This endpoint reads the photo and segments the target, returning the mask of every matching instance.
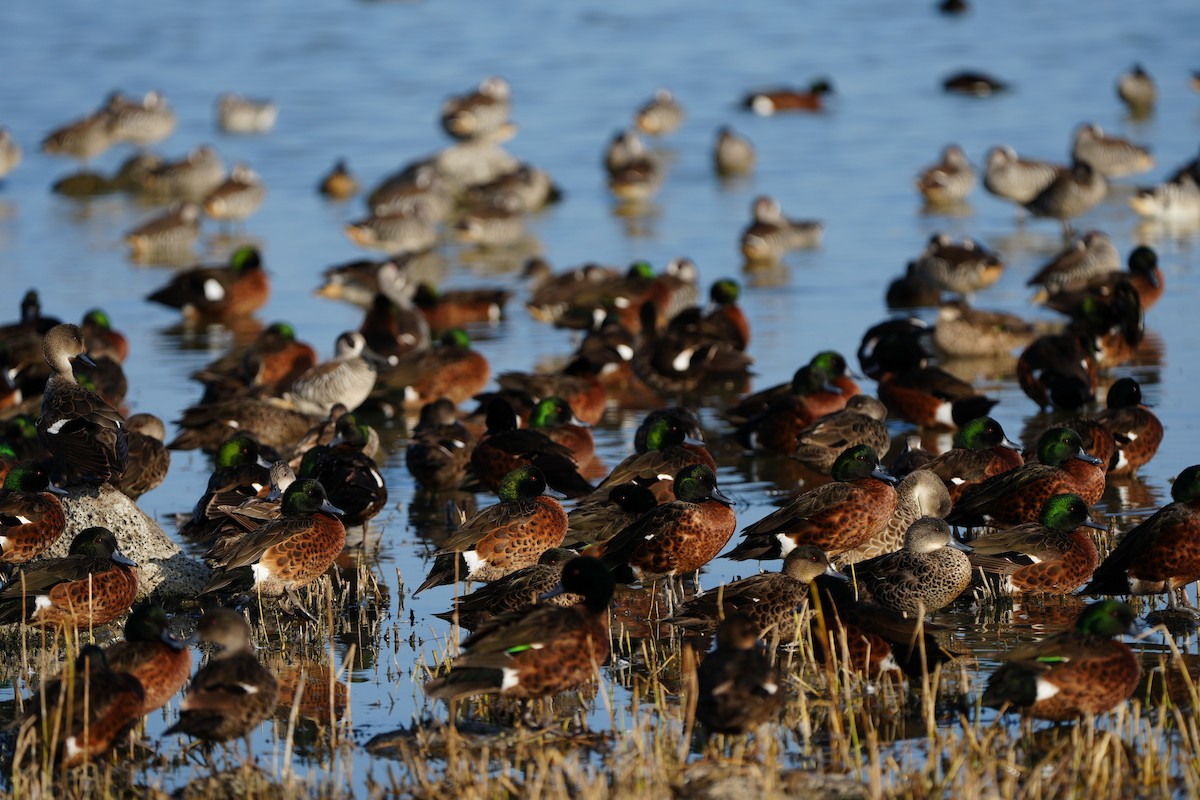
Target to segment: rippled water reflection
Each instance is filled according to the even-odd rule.
[[[166,279],[165,267],[130,263],[120,235],[152,211],[118,195],[81,202],[51,195],[47,187],[72,167],[34,152],[42,134],[96,105],[109,90],[163,90],[180,114],[178,131],[156,150],[174,158],[203,141],[214,143],[229,164],[246,160],[266,179],[267,203],[246,225],[225,232],[207,224],[197,256],[216,260],[247,239],[262,246],[275,290],[259,320],[288,319],[325,355],[339,331],[358,325],[358,310],[312,297],[320,269],[358,255],[339,228],[361,214],[361,201],[327,204],[314,193],[315,180],[341,155],[366,184],[443,144],[435,124],[440,100],[491,73],[504,74],[514,86],[515,154],[548,170],[566,191],[564,203],[530,218],[528,252],[541,252],[557,266],[647,258],[657,265],[685,253],[700,266],[703,282],[740,272],[736,242],[754,194],[773,193],[790,214],[825,220],[824,246],[789,257],[781,268],[742,273],[760,386],[788,379],[798,363],[824,347],[852,353],[864,328],[885,316],[883,287],[936,231],[977,238],[1001,253],[1009,269],[977,302],[1032,314],[1023,281],[1062,244],[1053,222],[1016,224],[1012,208],[976,189],[963,216],[923,212],[911,180],[950,140],[960,143],[977,164],[988,146],[1005,142],[1032,156],[1064,159],[1073,127],[1085,119],[1151,146],[1159,163],[1145,182],[1155,182],[1196,153],[1200,100],[1188,87],[1191,32],[1200,29],[1200,9],[1189,0],[1134,7],[1126,3],[982,3],[963,19],[942,18],[926,5],[867,2],[796,6],[754,1],[708,8],[691,3],[307,3],[97,4],[79,1],[8,8],[0,35],[0,59],[9,78],[0,85],[0,123],[11,127],[27,153],[24,164],[0,186],[0,266],[8,289],[0,316],[15,316],[18,296],[31,285],[43,290],[47,312],[72,319],[96,304],[105,307],[132,341],[129,406],[171,419],[200,395],[186,376],[251,331],[185,330],[172,314],[141,299]],[[305,667],[309,681],[343,660],[354,644],[349,705],[357,741],[394,728],[428,711],[413,664],[438,652],[448,627],[430,616],[449,605],[449,589],[407,598],[403,587],[421,580],[444,510],[419,506],[403,462],[402,425],[381,421],[388,454],[384,470],[395,506],[372,523],[368,554],[391,603],[372,640],[357,628],[334,641],[334,654]],[[1152,344],[1144,358],[1119,370],[1140,379],[1169,436],[1142,480],[1112,485],[1102,504],[1125,528],[1165,501],[1169,477],[1197,459],[1200,430],[1196,402],[1196,233],[1140,225],[1126,204],[1129,180],[1077,225],[1107,230],[1123,254],[1141,240],[1159,249],[1170,290],[1146,320]],[[599,153],[609,137],[658,86],[670,86],[689,111],[683,131],[663,143],[669,174],[652,204],[636,211],[614,206],[604,185]],[[746,457],[722,439],[723,426],[708,408],[703,415],[721,465],[721,479],[745,523],[765,515],[779,492],[794,491],[798,474],[789,464]],[[505,320],[477,337],[495,372],[530,368],[534,360],[568,354],[572,337],[532,322],[517,299]],[[939,614],[986,669],[999,636],[1037,636],[1071,618],[1056,608],[981,619],[967,609]],[[759,119],[735,107],[744,89],[806,80],[831,75],[838,91],[827,114]],[[515,281],[523,254],[488,254],[445,243],[430,270],[449,285]],[[213,128],[212,102],[224,90],[274,98],[281,108],[277,129],[264,137],[229,137]],[[143,507],[165,521],[192,505],[208,473],[207,458],[178,453],[166,485],[144,498]],[[1009,430],[1027,437],[1046,424],[1012,380],[1011,365],[981,372],[965,367],[1000,403],[994,413]],[[747,180],[720,183],[710,172],[710,149],[715,129],[728,122],[759,149],[758,170]],[[1113,94],[1114,77],[1139,60],[1159,79],[1160,107],[1148,121],[1130,121]],[[1017,88],[987,101],[943,95],[943,75],[965,66],[992,70]],[[611,466],[629,450],[639,414],[610,411],[596,433],[599,453]],[[710,586],[749,568],[718,559],[702,578]],[[297,751],[301,773],[324,757],[315,741]],[[353,785],[362,789],[373,760],[355,753]],[[97,159],[109,171],[128,153],[120,149]],[[272,753],[275,736],[263,733],[258,752]],[[281,671],[291,658],[267,648]],[[166,726],[158,717],[148,725],[152,739]],[[608,713],[596,708],[591,722],[606,726]]]

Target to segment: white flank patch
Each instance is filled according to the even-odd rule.
[[[371,469],[371,473],[376,482],[378,487],[382,488],[384,485],[384,481],[381,475],[378,471],[372,470]]]
[[[1115,469],[1123,469],[1128,467],[1129,463],[1123,451],[1124,450],[1118,450],[1118,459],[1116,464]]]
[[[235,420],[226,420],[225,423],[228,427],[235,428],[235,429],[240,428],[240,424]]]
[[[765,95],[758,95],[753,98],[751,105],[752,110],[757,114],[763,116],[771,116],[775,111],[775,105],[771,98]]]
[[[628,308],[632,302],[626,297],[616,297],[613,301],[613,305],[618,308]]]
[[[952,477],[951,482],[955,485],[961,485],[965,483],[964,479],[957,477]]]
[[[204,282],[203,288],[205,299],[211,302],[217,302],[223,299],[225,295],[225,290],[217,280],[213,279],[209,279]]]
[[[622,360],[628,361],[632,359],[633,355],[633,348],[625,344],[619,344],[614,347],[616,351]]]
[[[35,613],[43,609],[51,607],[52,601],[48,595],[37,595],[35,599]]]
[[[935,416],[935,420],[939,423],[946,426],[956,427],[952,413],[952,405],[948,402],[944,402],[938,406]]]
[[[64,741],[65,752],[64,756],[66,760],[83,753],[83,748],[80,747],[76,736],[69,736]]]
[[[884,671],[900,671],[900,668],[895,659],[894,654],[890,653],[881,663],[879,668],[881,672]]]
[[[18,520],[21,525],[26,525],[31,524],[32,520],[29,519],[21,515],[17,515],[15,518]]]
[[[691,360],[696,348],[683,349],[675,358],[672,362],[672,368],[679,372],[684,372],[689,369]]]
[[[762,687],[767,693],[772,695],[776,694],[778,689],[778,685],[773,682],[767,682],[762,685]]]
[[[1135,441],[1138,437],[1136,433],[1132,431],[1126,431],[1122,434],[1131,441]]]
[[[462,556],[467,566],[467,571],[466,578],[473,578],[482,569],[485,564],[484,560],[476,551],[462,551]]]
[[[51,435],[58,434],[63,427],[68,422],[68,418],[62,418],[53,423],[47,430],[47,434]]]
[[[419,396],[416,390],[410,386],[404,387],[404,402],[408,404],[414,404],[419,400]]]
[[[465,446],[465,441],[455,439],[450,441],[450,444],[456,449],[463,449]]]
[[[776,538],[781,542],[781,557],[786,557],[790,552],[796,548],[796,544],[787,534],[776,534]]]
[[[1040,701],[1048,699],[1058,694],[1061,689],[1043,678],[1036,679],[1036,701]]]
[[[11,542],[9,538],[4,536],[0,536],[0,552],[7,548]]]
[[[674,476],[665,473],[661,473],[656,476],[656,480],[669,481],[673,481]]]
[[[516,687],[519,685],[519,674],[516,669],[508,668],[502,668],[502,680],[499,691],[503,692]]]
[[[489,305],[487,314],[489,321],[497,321],[501,319],[502,315],[502,310],[499,305],[495,304]]]
[[[254,686],[250,684],[242,683],[238,683],[239,687],[247,694],[255,694],[259,691],[258,687]]]
[[[255,585],[257,585],[271,576],[270,570],[261,564],[255,564],[251,567]]]

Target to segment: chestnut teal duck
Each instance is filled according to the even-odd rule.
[[[1022,446],[1007,437],[1000,423],[990,417],[979,417],[968,422],[959,430],[954,439],[954,447],[925,464],[921,468],[932,472],[942,480],[948,491],[952,501],[956,502],[968,488],[996,475],[1022,466],[1024,462],[1021,452]]]
[[[783,682],[777,668],[763,650],[756,624],[742,614],[733,614],[723,619],[717,630],[715,650],[705,656],[697,669],[696,700],[696,719],[711,733],[736,735],[751,731],[775,718],[784,704]]]
[[[714,167],[718,175],[725,178],[748,174],[753,171],[756,160],[756,151],[750,140],[736,132],[730,126],[723,126],[718,129],[713,152]]]
[[[419,419],[405,450],[406,465],[419,485],[429,491],[444,491],[458,488],[464,481],[476,439],[457,418],[454,404],[444,397],[426,404],[421,408]]]
[[[165,306],[178,309],[189,319],[206,319],[245,316],[262,307],[270,295],[270,283],[262,264],[261,256],[257,248],[247,244],[233,252],[226,266],[200,266],[178,273],[165,285],[149,295],[147,299]]]
[[[610,654],[609,609],[615,586],[611,572],[595,558],[580,556],[564,564],[559,591],[580,595],[583,601],[565,608],[551,605],[539,605],[502,616],[462,642],[463,653],[451,663],[449,672],[426,683],[424,692],[432,699],[453,699],[478,694],[493,694],[521,698],[548,697],[589,685],[595,680],[598,668],[607,662]]]
[[[43,628],[68,627],[87,630],[113,621],[126,613],[134,602],[138,589],[138,578],[132,567],[137,566],[120,552],[115,535],[108,528],[92,527],[80,531],[73,539],[67,556],[40,560],[16,572],[0,594],[0,623],[22,623]]]
[[[128,443],[124,417],[97,394],[78,383],[72,370],[71,360],[75,358],[94,366],[86,354],[81,328],[71,324],[61,324],[51,329],[44,338],[43,351],[52,373],[46,385],[37,424],[38,438],[55,460],[58,470],[66,476],[68,484],[79,481],[100,483],[119,479],[126,470],[128,459]]]
[[[825,96],[834,93],[832,82],[826,78],[815,79],[806,89],[779,87],[749,92],[742,98],[742,106],[760,116],[771,116],[780,112],[795,111],[823,111]]]
[[[1099,501],[1104,489],[1103,467],[1099,460],[1082,449],[1082,440],[1077,432],[1068,428],[1050,428],[1039,437],[1036,449],[1038,461],[1027,461],[1024,465],[987,479],[966,491],[947,517],[947,521],[956,525],[977,526],[986,515],[999,523],[1012,525],[1036,521],[1047,500],[1057,494],[1070,493],[1079,494],[1089,506]],[[1100,478],[1097,492],[1095,479],[1098,474]]]
[[[46,552],[62,535],[66,526],[64,511],[58,497],[67,493],[52,484],[46,472],[36,465],[27,463],[14,465],[9,470],[0,489],[0,561],[7,569],[31,561]]]
[[[1107,408],[1094,418],[1113,433],[1117,450],[1108,471],[1109,475],[1136,475],[1139,468],[1154,457],[1164,437],[1164,429],[1161,422],[1150,408],[1143,403],[1141,386],[1134,378],[1124,377],[1113,383],[1108,392],[1106,400]]]
[[[1180,604],[1190,608],[1185,588],[1200,577],[1200,466],[1189,466],[1177,476],[1171,488],[1172,501],[1120,537],[1116,547],[1097,568],[1084,594],[1166,594],[1168,605],[1174,609]]]
[[[658,497],[646,487],[632,482],[617,484],[606,490],[597,490],[596,494],[607,493],[605,500],[589,500],[581,502],[568,514],[568,530],[562,545],[579,549],[606,541],[660,504]]]
[[[1094,352],[1096,347],[1095,342],[1070,333],[1044,335],[1033,341],[1019,356],[1017,366],[1017,374],[1022,390],[1044,410],[1050,408],[1077,409],[1092,401],[1098,386],[1098,365]]]
[[[196,673],[181,705],[179,719],[164,734],[182,733],[207,742],[221,742],[245,736],[270,716],[276,705],[278,694],[278,682],[274,674],[260,663],[255,655],[249,626],[241,614],[231,609],[214,608],[207,611],[200,620],[191,641],[212,643],[219,648]]]
[[[274,127],[278,114],[278,108],[275,102],[265,99],[251,98],[232,93],[223,93],[216,100],[215,113],[217,127],[225,133],[238,134],[259,134],[268,132]]]
[[[949,206],[962,203],[973,189],[977,180],[976,171],[961,147],[955,144],[949,144],[943,149],[941,161],[923,170],[916,180],[916,187],[931,206]]]
[[[524,465],[508,473],[500,483],[497,504],[484,509],[461,524],[435,552],[435,560],[428,576],[416,591],[420,592],[431,587],[452,584],[458,580],[493,581],[524,567],[532,566],[546,550],[561,546],[567,527],[567,515],[558,500],[545,494],[549,488],[546,477],[536,466]]]
[[[902,547],[906,533],[913,522],[922,517],[944,518],[953,508],[949,493],[940,478],[930,471],[918,468],[908,473],[896,486],[897,500],[896,509],[882,528],[863,544],[839,554],[834,558],[835,565],[842,567],[898,550]]]
[[[140,717],[161,708],[180,691],[190,675],[192,661],[187,642],[172,636],[167,615],[163,607],[150,601],[144,601],[134,607],[124,626],[124,640],[110,645],[104,652],[112,671],[133,675],[145,692]]]
[[[74,662],[56,678],[46,681],[25,700],[25,711],[19,722],[22,732],[31,732],[37,743],[37,751],[64,769],[80,766],[105,754],[126,741],[129,734],[142,718],[145,693],[135,676],[110,668],[103,650],[94,644],[82,648]]]
[[[974,568],[1002,577],[1001,588],[1010,593],[1045,594],[1069,594],[1090,579],[1100,560],[1093,537],[1083,528],[1090,528],[1107,533],[1108,528],[1090,519],[1088,505],[1077,495],[1068,493],[1052,496],[1043,506],[1037,522],[1030,522],[984,534],[971,541],[971,563]]]
[[[247,590],[268,597],[285,597],[285,607],[304,616],[310,616],[304,611],[296,594],[297,590],[321,578],[330,568],[345,546],[346,531],[339,517],[342,512],[328,501],[325,490],[318,481],[309,479],[293,482],[283,495],[281,516],[248,533],[241,541],[225,549],[221,560],[200,595],[231,590]]]
[[[731,538],[736,528],[736,518],[732,501],[718,488],[713,471],[705,465],[694,464],[679,470],[674,479],[675,500],[654,508],[612,538],[589,551],[613,569],[617,580],[626,583],[637,581],[648,583],[673,578],[683,578],[697,571],[718,555]]]
[[[1036,718],[1062,722],[1109,711],[1130,698],[1138,686],[1142,672],[1137,654],[1127,645],[1113,637],[1136,633],[1134,609],[1122,602],[1107,600],[1088,605],[1080,614],[1074,629],[1002,653],[1004,664],[989,677],[981,702],[986,706],[1017,710]]]
[[[897,508],[898,497],[893,485],[896,481],[881,466],[874,450],[866,444],[846,449],[838,458],[831,471],[834,481],[806,492],[787,502],[784,506],[742,530],[743,538],[728,557],[734,560],[783,558],[796,547],[807,544],[819,547],[832,557],[862,545],[882,530]]]

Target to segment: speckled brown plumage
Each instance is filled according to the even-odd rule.
[[[25,563],[44,553],[61,537],[66,525],[64,511],[58,498],[50,490],[49,480],[44,470],[30,465],[18,465],[10,469],[0,490],[0,563],[12,565]]]
[[[860,589],[865,589],[867,596],[882,605],[906,616],[919,616],[937,611],[952,602],[967,588],[971,579],[971,564],[964,553],[950,546],[952,540],[949,526],[941,519],[926,517],[914,522],[906,534],[904,547],[900,550],[855,564],[853,570]]]
[[[567,547],[598,544],[606,541],[661,503],[658,497],[649,489],[634,483],[620,483],[607,490],[606,501],[581,502],[568,515],[568,531],[563,543]],[[673,486],[673,479],[669,484]]]
[[[781,508],[743,530],[743,539],[729,557],[736,560],[780,558],[798,545],[812,544],[833,555],[862,545],[883,529],[896,509],[898,497],[895,489],[886,481],[891,478],[880,468],[875,452],[865,444],[846,450],[835,465],[832,473],[835,480],[801,495]]]
[[[780,644],[787,645],[795,642],[802,604],[808,599],[809,586],[818,575],[833,572],[828,559],[818,547],[803,546],[795,549],[784,559],[782,573],[767,572],[754,575],[705,591],[686,603],[666,621],[686,629],[709,632],[716,629],[721,619],[738,614],[748,621],[755,636],[771,638],[777,637]]]
[[[28,624],[46,628],[61,626],[89,628],[113,621],[128,611],[137,594],[138,581],[131,562],[119,553],[114,535],[105,528],[89,528],[77,534],[67,557],[44,560],[14,575],[0,595],[0,622],[15,622],[23,620]]]
[[[945,485],[953,502],[957,502],[967,489],[993,476],[1021,466],[1024,462],[1018,445],[1008,440],[999,424],[988,416],[967,422],[955,441],[955,447],[936,457],[921,468],[937,473]]]
[[[1080,437],[1075,431],[1065,428],[1054,428],[1042,434],[1037,446],[1038,462],[1030,462],[1016,469],[992,477],[965,493],[946,519],[953,524],[976,525],[984,514],[1000,523],[1013,525],[1037,520],[1043,506],[1054,494],[1077,493],[1090,506],[1099,501],[1104,489],[1104,474],[1098,460],[1082,450]]]
[[[797,434],[796,438],[797,444],[792,457],[817,471],[828,474],[837,458],[845,449],[858,444],[868,444],[878,453],[886,453],[890,445],[890,436],[884,421],[887,411],[882,402],[871,396],[858,394],[849,398],[844,409],[822,416]]]
[[[1112,636],[1133,632],[1135,615],[1129,605],[1111,600],[1094,604],[1084,609],[1074,630],[1057,634],[1041,641],[1012,650],[1004,655],[1006,663],[990,677],[982,699],[985,705],[1001,707],[1008,703],[1040,719],[1067,721],[1089,714],[1104,713],[1128,699],[1137,687],[1141,676],[1141,667],[1136,654],[1126,644],[1113,640]]]
[[[463,642],[464,653],[454,661],[448,673],[425,684],[426,695],[436,699],[450,699],[475,694],[494,693],[521,698],[547,697],[590,684],[610,655],[608,606],[611,601],[614,585],[611,573],[594,558],[578,557],[563,567],[562,589],[582,595],[584,601],[566,608],[544,605],[502,615],[479,629]]]
[[[651,581],[673,576],[683,576],[698,570],[718,554],[733,535],[736,525],[732,502],[718,489],[711,469],[701,465],[691,465],[680,471],[675,478],[675,500],[652,510],[612,538],[595,549],[595,554],[615,569],[627,567],[635,579]],[[630,580],[623,570],[617,574],[618,580]]]
[[[519,569],[457,599],[454,609],[434,615],[449,622],[456,621],[463,629],[474,630],[503,613],[525,609],[540,602],[563,607],[575,605],[583,600],[582,595],[566,592],[541,600],[542,596],[550,593],[560,584],[564,565],[578,553],[565,548],[553,548],[543,553],[537,564]]]
[[[1113,384],[1108,393],[1107,408],[1096,417],[1096,421],[1111,432],[1115,438],[1116,454],[1104,463],[1109,465],[1108,473],[1114,475],[1133,475],[1156,454],[1164,435],[1164,428],[1160,420],[1142,401],[1141,387],[1133,378],[1122,378]],[[1100,453],[1094,453],[1099,457],[1104,458]]]
[[[578,465],[569,450],[539,431],[518,427],[515,412],[507,400],[493,399],[487,406],[487,432],[476,445],[471,455],[470,470],[480,485],[490,491],[498,491],[502,482],[511,472],[524,466],[535,466],[551,487],[569,497],[578,497],[589,494],[594,488],[578,473]]]
[[[944,484],[934,473],[919,469],[908,474],[896,487],[897,497],[896,509],[883,528],[863,544],[839,554],[832,560],[840,567],[899,550],[903,544],[905,534],[911,524],[919,518],[925,516],[944,518],[952,509],[952,502]]]
[[[464,580],[494,581],[521,568],[535,565],[544,551],[561,546],[567,527],[567,514],[558,501],[543,494],[548,486],[545,477],[536,467],[525,465],[507,474],[500,485],[500,502],[481,511],[461,525],[435,552],[437,557],[429,575],[416,591]]]

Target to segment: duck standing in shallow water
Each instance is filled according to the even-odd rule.
[[[141,716],[163,707],[181,689],[191,672],[191,655],[186,641],[175,638],[171,633],[166,613],[160,605],[145,601],[134,608],[125,624],[124,632],[125,640],[109,646],[105,652],[110,667],[115,671],[129,674],[138,680],[145,692]]]
[[[247,535],[240,543],[228,548],[222,562],[215,571],[200,595],[213,593],[244,582],[245,577],[252,579],[252,590],[268,597],[285,596],[291,609],[304,614],[295,591],[313,582],[325,574],[345,546],[346,531],[338,516],[342,512],[330,504],[320,483],[314,480],[296,480],[284,494],[280,518],[267,523]]]
[[[990,677],[982,699],[984,705],[1001,708],[1009,706],[1021,709],[1033,717],[1056,721],[1067,721],[1089,714],[1105,713],[1131,697],[1141,678],[1141,668],[1136,654],[1124,643],[1114,641],[1114,637],[1135,632],[1135,613],[1125,602],[1107,600],[1086,607],[1080,615],[1074,630],[1061,633],[1004,654],[1005,664]]]
[[[907,531],[903,549],[854,564],[854,575],[861,591],[865,588],[867,596],[884,606],[904,615],[918,617],[937,611],[954,601],[970,585],[971,565],[963,550],[967,549],[953,538],[948,524],[938,518],[926,517],[914,522]]]
[[[508,473],[501,481],[498,494],[500,502],[481,511],[461,525],[438,549],[430,574],[414,594],[431,587],[450,584],[458,580],[493,581],[524,567],[535,565],[541,554],[562,544],[568,522],[566,513],[557,499],[546,496],[547,484],[545,476],[536,466],[524,465]]]
[[[704,658],[697,671],[697,692],[696,717],[712,733],[741,734],[771,720],[783,705],[782,679],[762,647],[757,626],[743,614],[734,614],[725,618],[718,629],[716,648]]]
[[[1085,594],[1166,594],[1169,607],[1176,607],[1178,593],[1200,578],[1200,465],[1189,467],[1179,474],[1171,488],[1172,502],[1122,536],[1116,547],[1100,565],[1085,590]],[[1187,604],[1186,592],[1182,601]]]
[[[563,566],[561,591],[582,595],[583,601],[571,607],[541,605],[501,616],[466,639],[461,645],[465,652],[453,661],[449,673],[425,683],[425,692],[430,698],[450,700],[477,694],[497,694],[519,698],[549,697],[590,684],[610,654],[609,609],[615,586],[611,572],[595,558],[580,555]]]
[[[682,577],[695,572],[717,556],[731,538],[736,527],[736,519],[732,501],[717,487],[715,476],[707,466],[695,464],[680,470],[674,481],[675,501],[656,507],[593,551],[603,562],[617,571],[617,580],[650,582],[672,577]]]
[[[254,655],[249,626],[241,615],[230,609],[216,608],[207,612],[198,624],[193,640],[217,644],[221,649],[196,674],[182,703],[179,720],[163,734],[183,733],[208,742],[220,742],[246,735],[270,715],[278,699],[278,683],[275,677]]]
[[[882,468],[874,450],[867,445],[858,445],[844,451],[834,464],[831,472],[834,482],[820,486],[801,495],[776,511],[744,529],[742,542],[728,555],[734,561],[784,557],[799,545],[814,545],[833,555],[861,546],[884,528],[897,508],[898,496],[892,485],[896,480]]]
[[[89,645],[81,650],[75,662],[58,677],[45,683],[26,700],[26,711],[20,722],[22,731],[32,731],[42,749],[52,749],[52,759],[66,769],[82,765],[117,746],[141,719],[145,692],[135,677],[109,668],[103,649],[95,645]],[[47,733],[52,738],[42,739]]]
[[[37,426],[38,438],[54,458],[58,469],[65,475],[67,484],[77,482],[100,483],[119,479],[125,471],[128,459],[128,446],[124,418],[98,395],[78,384],[72,370],[71,359],[76,358],[90,365],[95,364],[86,356],[82,329],[72,324],[62,324],[50,329],[43,341],[43,353],[53,373],[47,382]]]

